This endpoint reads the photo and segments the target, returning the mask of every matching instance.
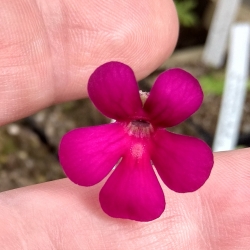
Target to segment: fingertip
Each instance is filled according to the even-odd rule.
[[[66,101],[81,98],[87,95],[86,86],[90,76],[96,68],[105,63],[111,61],[119,61],[128,65],[133,69],[138,80],[146,76],[162,64],[172,53],[176,44],[178,33],[178,20],[176,10],[173,1],[169,0],[150,1],[152,0],[135,1],[131,0],[115,2],[108,0],[98,0],[88,3],[88,9],[84,8],[84,1],[76,8],[72,1],[66,4],[67,12],[74,13],[74,16],[69,16],[67,30],[68,37],[65,45],[69,62],[68,76],[65,83],[65,78],[60,77],[61,74],[56,65],[60,65],[59,58],[54,67],[59,74],[56,94],[56,102]]]
[[[36,0],[38,1],[25,1],[20,3],[16,1],[5,1],[4,7],[10,15],[5,15],[5,21],[11,25],[3,26],[3,44],[9,44],[1,49],[0,71],[1,81],[0,91],[2,110],[0,114],[0,124],[2,125],[30,115],[52,104],[79,99],[87,96],[87,82],[94,70],[102,64],[109,61],[118,61],[128,64],[135,72],[137,79],[141,79],[150,73],[169,57],[175,46],[178,34],[178,21],[173,1],[169,0],[160,0],[156,1],[146,0],[139,1],[129,0],[124,1],[102,0],[90,1],[86,0],[78,1],[52,1],[48,2]]]

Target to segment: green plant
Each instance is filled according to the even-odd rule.
[[[225,72],[223,71],[218,71],[220,72],[215,72],[201,76],[198,79],[202,87],[203,91],[205,94],[209,94],[222,95],[224,89],[225,77]],[[247,86],[247,90],[250,91],[250,80],[248,80]]]
[[[174,2],[176,7],[180,23],[182,26],[189,27],[195,26],[198,20],[198,19],[197,15],[193,12],[194,9],[197,5],[197,0],[175,0]]]

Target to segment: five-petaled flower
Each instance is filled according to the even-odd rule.
[[[158,218],[165,209],[165,198],[161,187],[154,171],[154,167],[164,183],[172,190],[182,193],[195,191],[202,186],[209,176],[213,165],[213,155],[211,149],[202,141],[196,138],[172,133],[164,129],[178,124],[186,119],[198,109],[203,99],[203,93],[198,82],[193,76],[181,69],[171,69],[160,74],[153,86],[149,94],[143,93],[139,94],[138,86],[132,68],[120,62],[109,62],[98,67],[90,77],[88,84],[89,97],[98,109],[105,115],[117,121],[110,124],[84,128],[79,128],[71,131],[64,136],[60,144],[59,153],[60,162],[66,174],[70,180],[79,185],[86,186],[91,186],[101,181],[113,170],[100,192],[99,198],[102,209],[111,217],[124,218],[141,221],[148,221]]]

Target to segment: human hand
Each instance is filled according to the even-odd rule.
[[[118,3],[111,1],[54,1],[25,1],[3,0],[0,4],[0,11],[2,18],[0,33],[0,61],[1,125],[33,113],[49,105],[86,96],[86,84],[89,76],[95,68],[106,61],[117,60],[130,65],[135,71],[138,78],[142,78],[154,69],[169,56],[175,44],[177,33],[177,21],[172,1],[123,1]],[[149,223],[145,223],[109,218],[101,209],[97,197],[103,182],[93,187],[87,188],[77,186],[65,179],[5,192],[0,195],[0,237],[1,249],[15,250],[22,249],[148,249],[247,249],[250,242],[249,236],[250,226],[249,214],[250,208],[250,188],[248,164],[250,158],[248,149],[215,154],[215,165],[210,178],[199,191],[187,194],[177,194],[163,187],[166,198],[166,210],[160,218]]]
[[[90,74],[99,66],[108,61],[114,60],[123,62],[131,66],[139,79],[144,77],[158,67],[173,51],[178,33],[178,23],[173,3],[169,0],[153,2],[148,0],[144,0],[137,3],[131,0],[115,2],[110,0],[96,0],[92,1],[82,0],[63,1],[25,0],[18,1],[12,0],[1,0],[0,5],[0,92],[1,96],[0,101],[1,106],[0,113],[0,125],[22,118],[50,105],[87,96],[86,85]]]
[[[211,176],[201,189],[193,193],[179,194],[168,189],[161,183],[165,194],[166,202],[166,209],[160,218],[147,223],[111,218],[102,211],[98,199],[98,194],[104,183],[102,182],[95,186],[86,188],[78,186],[65,179],[27,187],[5,192],[0,195],[0,242],[2,250],[43,249],[72,249],[76,250],[89,249],[119,250],[126,249],[141,249],[150,250],[155,249],[164,250],[168,249],[179,250],[203,250],[214,249],[233,250],[248,249],[250,242],[249,234],[250,230],[250,221],[249,217],[250,205],[250,190],[249,171],[250,149],[235,150],[237,151],[215,153],[215,164]]]

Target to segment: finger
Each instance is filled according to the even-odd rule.
[[[215,155],[215,165],[210,178],[203,189],[200,190],[201,198],[201,205],[207,207],[205,214],[199,216],[201,221],[203,221],[205,239],[210,237],[211,232],[214,236],[210,239],[211,249],[247,249],[250,243],[249,233],[250,231],[250,170],[249,166],[250,156],[250,148],[227,152],[222,152]],[[202,219],[206,217],[206,221]]]
[[[143,223],[125,220],[114,219],[104,214],[100,207],[98,200],[98,194],[102,184],[89,188],[80,187],[71,183],[66,179],[28,187],[6,192],[0,195],[0,223],[5,226],[0,227],[0,244],[9,250],[20,249],[31,249],[35,246],[40,249],[86,249],[143,249],[148,250],[153,249],[224,249],[222,250],[246,249],[250,243],[249,233],[250,227],[249,219],[250,203],[250,193],[249,171],[250,149],[215,154],[215,165],[210,178],[204,186],[197,192],[186,194],[177,194],[165,188],[166,204],[166,210],[160,218],[148,223]]]
[[[148,0],[138,1],[129,0],[123,1],[101,0],[63,1],[24,0],[20,1],[10,0],[2,0],[0,4],[0,14],[1,18],[0,29],[0,102],[1,107],[0,116],[0,125],[28,115],[51,104],[80,98],[86,96],[86,84],[90,75],[96,67],[105,62],[113,60],[121,61],[131,66],[139,79],[147,75],[164,61],[171,53],[175,45],[178,33],[178,23],[173,2],[169,0],[152,1]]]

